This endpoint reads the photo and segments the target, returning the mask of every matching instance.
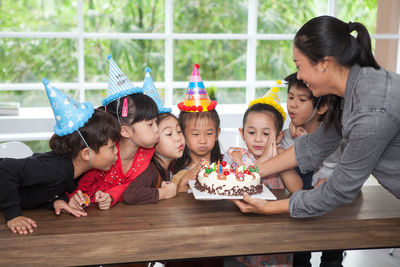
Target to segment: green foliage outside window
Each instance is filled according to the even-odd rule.
[[[53,82],[78,82],[78,38],[0,38],[0,83],[40,83],[42,77],[46,77]],[[164,82],[165,40],[107,39],[100,37],[95,39],[84,38],[84,64],[85,82],[108,82],[108,63],[106,58],[109,53],[133,83],[139,85],[144,81],[144,67],[151,66],[153,81]],[[247,40],[177,40],[173,43],[173,81],[189,81],[193,64],[198,63],[201,67],[200,72],[204,81],[218,81],[225,80],[242,81],[246,79]],[[100,1],[83,0],[83,27],[85,33],[154,33],[161,34],[165,32],[165,0],[104,0]],[[76,33],[78,29],[78,1],[56,0],[1,0],[0,5],[0,32],[57,32]],[[205,0],[175,1],[173,9],[173,33],[222,33],[247,34],[248,0],[229,0],[223,1]],[[293,34],[309,19],[327,13],[328,0],[267,0],[258,2],[257,13],[257,34]],[[292,40],[257,40],[256,63],[256,80],[272,80],[281,79],[296,70],[292,60]],[[372,34],[376,32],[377,0],[338,0],[336,8],[337,17],[345,21],[358,21],[364,23]],[[49,106],[43,90],[11,91],[0,91],[0,100],[20,102],[22,107]],[[246,88],[217,88],[215,94],[220,104],[244,104],[246,97]],[[98,105],[105,94],[105,90],[85,90],[86,100]],[[177,88],[172,91],[174,104],[184,97],[185,89]],[[270,88],[256,88],[256,98],[261,96]],[[71,90],[66,93],[78,99],[79,91]],[[161,98],[164,98],[164,88],[159,88]],[[283,90],[281,95],[283,103],[287,93]]]

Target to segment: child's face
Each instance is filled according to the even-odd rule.
[[[183,133],[179,124],[177,120],[173,117],[169,117],[164,119],[160,122],[159,126],[160,137],[158,142],[155,147],[156,151],[165,157],[171,159],[176,159],[182,157],[183,151],[184,151],[185,141]]]
[[[215,123],[211,120],[206,118],[202,118],[196,119],[188,119],[186,126],[184,134],[188,148],[193,160],[193,156],[199,158],[204,158],[210,161],[211,152],[214,147],[218,137],[220,129],[217,129]]]
[[[142,121],[134,123],[131,127],[133,132],[132,131],[131,137],[133,142],[139,146],[142,147],[146,148],[150,148],[154,147],[157,142],[159,138],[158,126],[156,122],[156,118],[154,118],[154,119]]]
[[[296,126],[300,126],[304,125],[307,120],[309,119],[312,114],[314,109],[313,104],[312,98],[311,91],[305,88],[300,87],[296,86],[291,86],[288,95],[287,107],[288,113],[291,119],[291,122]]]
[[[275,135],[277,144],[280,140],[279,141],[277,137],[275,125],[272,115],[268,113],[264,112],[252,112],[248,114],[244,129],[240,128],[239,130],[249,152],[253,154],[257,160],[263,153],[268,143],[268,139]]]
[[[116,146],[115,142],[110,139],[109,139],[107,144],[100,147],[98,153],[94,153],[93,156],[92,168],[100,169],[101,170],[106,171],[110,169],[117,159],[118,150]]]

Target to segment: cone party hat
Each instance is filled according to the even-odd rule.
[[[259,98],[256,99],[250,102],[249,107],[253,106],[254,104],[261,103],[269,105],[275,108],[283,117],[284,122],[286,118],[286,114],[284,110],[280,104],[280,100],[278,95],[279,93],[279,88],[276,86],[267,91],[267,92],[263,97]],[[281,84],[281,80],[277,80],[277,84]]]
[[[182,111],[191,112],[196,112],[209,111],[215,109],[217,102],[215,101],[210,101],[209,97],[198,70],[201,67],[197,64],[195,64],[193,69],[191,78],[187,90],[184,101],[178,104],[178,108]]]
[[[51,85],[47,79],[43,78],[42,81],[45,87],[46,92],[51,106],[54,114],[56,123],[54,127],[54,133],[59,136],[62,136],[70,134],[82,127],[92,116],[94,112],[94,108],[92,103],[88,102],[80,103],[69,97],[55,87]]]
[[[170,113],[172,108],[168,108],[164,107],[153,81],[150,74],[151,70],[148,66],[147,68],[146,66],[145,71],[146,72],[143,87],[144,94],[145,94],[151,97],[157,105],[158,109],[158,113]]]
[[[108,55],[107,59],[109,62],[109,80],[108,84],[107,97],[102,100],[102,103],[105,107],[109,103],[119,98],[135,93],[143,93],[143,89],[139,87],[135,87],[132,83],[120,69],[117,64],[113,60],[111,55]]]

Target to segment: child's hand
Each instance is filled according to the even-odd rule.
[[[308,133],[304,127],[298,126],[293,125],[292,122],[289,125],[289,129],[290,133],[293,138],[297,138],[299,136],[303,135],[308,134]]]
[[[32,233],[33,232],[33,228],[36,228],[37,226],[36,222],[33,220],[29,218],[23,216],[19,216],[12,219],[7,222],[7,226],[13,233],[24,234]]]
[[[60,215],[61,213],[62,212],[69,213],[75,216],[76,217],[87,216],[87,213],[83,210],[72,208],[68,203],[63,200],[56,200],[53,204],[53,206],[55,210],[56,215]]]
[[[238,147],[230,147],[227,151],[226,153],[231,157],[232,161],[233,162],[237,162],[238,165],[243,165],[242,157],[246,154],[246,150],[244,148]]]
[[[83,208],[84,203],[84,199],[83,194],[81,190],[78,190],[76,194],[71,197],[69,201],[69,206],[75,210],[84,211],[84,206]],[[88,205],[85,206],[89,206],[89,203]]]
[[[197,175],[200,171],[202,164],[201,162],[198,162],[192,166],[183,176],[180,180],[178,186],[178,192],[187,192],[188,188],[188,181],[196,179]]]
[[[112,198],[110,194],[103,192],[99,190],[95,194],[95,200],[98,204],[99,208],[102,210],[106,210],[110,208],[112,202]]]
[[[321,178],[323,179],[318,178],[318,180],[316,184],[315,183],[314,188],[316,188],[328,180],[328,178]]]
[[[172,198],[176,196],[177,192],[177,188],[175,184],[170,182],[163,181],[161,185],[161,188],[157,189],[159,190],[159,200]]]

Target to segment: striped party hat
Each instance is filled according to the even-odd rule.
[[[139,87],[135,87],[132,83],[120,69],[114,61],[111,55],[108,55],[107,59],[109,62],[109,80],[108,84],[107,97],[102,100],[102,103],[105,107],[109,103],[115,100],[128,95],[135,93],[143,93],[143,89]]]
[[[148,95],[149,96],[154,100],[157,105],[158,109],[158,113],[170,113],[172,108],[168,108],[164,107],[153,81],[150,74],[151,70],[148,66],[147,68],[146,66],[145,71],[146,72],[143,87],[144,94]]]
[[[217,102],[215,101],[210,101],[208,94],[204,85],[202,79],[198,70],[201,67],[197,64],[195,64],[193,69],[192,74],[187,91],[185,97],[184,102],[178,103],[178,108],[183,111],[192,112],[196,112],[209,111],[215,109]]]
[[[286,114],[283,108],[280,104],[280,100],[278,95],[279,93],[279,88],[276,86],[267,91],[267,92],[263,97],[259,98],[256,99],[250,102],[249,107],[253,106],[254,104],[261,103],[269,105],[273,107],[283,116],[283,118],[284,122],[286,118]],[[278,80],[277,79],[277,84],[280,85],[282,81]]]

